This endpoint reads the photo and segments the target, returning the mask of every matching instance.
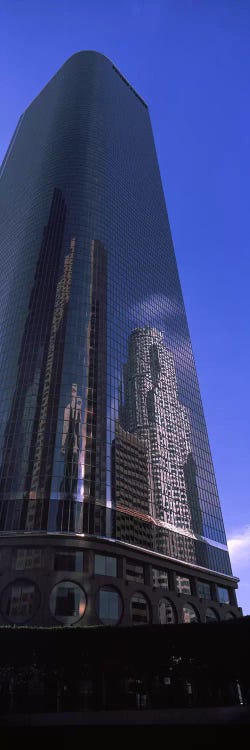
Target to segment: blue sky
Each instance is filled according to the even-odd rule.
[[[250,174],[250,84],[250,0],[80,0],[5,0],[0,10],[1,40],[0,56],[1,90],[0,161],[4,154],[19,116],[49,79],[70,55],[79,49],[96,49],[109,56],[149,104],[153,129],[188,317],[217,479],[234,573],[241,578],[238,600],[245,614],[250,613],[250,572],[249,447],[250,443],[249,384],[249,322],[250,231],[249,212]]]

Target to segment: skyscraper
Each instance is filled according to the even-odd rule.
[[[21,116],[1,169],[1,271],[0,276],[1,324],[0,521],[1,567],[0,611],[2,623],[71,624],[162,622],[221,619],[240,615],[235,596],[238,581],[232,574],[189,334],[147,105],[109,59],[96,52],[80,52],[69,59]]]

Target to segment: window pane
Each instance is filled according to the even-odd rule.
[[[117,561],[115,557],[107,556],[96,554],[95,557],[95,574],[100,575],[106,575],[116,577],[117,575]]]
[[[98,615],[103,624],[116,624],[120,619],[122,612],[122,605],[121,598],[119,592],[114,589],[110,589],[106,587],[99,590],[98,595]]]
[[[27,580],[18,580],[8,585],[3,593],[1,601],[1,607],[2,613],[8,617],[13,623],[21,624],[30,619],[34,615],[38,608],[39,602],[39,592],[33,583]]]
[[[42,550],[35,548],[19,548],[15,550],[14,559],[14,563],[13,567],[17,570],[31,569],[36,568],[40,568],[42,565]]]
[[[86,598],[83,590],[80,586],[69,581],[64,581],[64,582],[57,584],[51,592],[50,601],[50,608],[53,615],[59,620],[65,624],[71,624],[81,618],[85,612],[86,604]]]
[[[211,597],[211,590],[210,586],[207,582],[199,581],[197,583],[197,588],[198,596],[201,598],[210,599]]]
[[[223,587],[217,586],[217,590],[219,602],[224,603],[230,603],[229,593],[227,588]]]
[[[166,570],[156,568],[152,568],[153,586],[168,589],[168,574]]]
[[[196,613],[194,609],[191,605],[185,605],[183,608],[183,622],[185,623],[198,622],[198,618]]]
[[[218,617],[216,612],[211,608],[208,608],[206,611],[206,622],[218,621]]]
[[[149,621],[149,608],[148,603],[145,597],[141,593],[136,593],[132,598],[130,607],[131,617],[133,624],[148,623]]]
[[[189,578],[184,577],[177,574],[176,579],[176,587],[178,592],[183,594],[190,595],[191,593],[190,582]]]
[[[83,552],[76,550],[57,550],[54,555],[54,569],[60,571],[73,571],[82,572],[83,568]]]
[[[143,582],[144,584],[144,570],[143,566],[129,561],[126,561],[126,580],[128,581]]]
[[[159,603],[158,608],[159,618],[159,622],[162,624],[171,624],[175,622],[175,615],[173,607],[169,600],[165,599],[161,599]]]

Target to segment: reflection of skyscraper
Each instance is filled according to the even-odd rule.
[[[57,524],[58,530],[73,531],[78,528],[81,530],[76,517],[77,506],[75,499],[77,496],[77,490],[79,470],[79,460],[81,440],[82,404],[82,399],[77,396],[77,384],[72,384],[71,402],[65,407],[64,414],[63,428],[61,450],[65,457],[65,464],[64,475],[60,486],[61,494],[57,518]]]
[[[115,437],[112,444],[112,499],[115,510],[115,535],[119,539],[151,548],[153,547],[153,538],[150,514],[150,494],[149,467],[146,443],[137,436],[123,429],[117,419],[115,430]]]
[[[70,403],[67,405],[64,411],[64,419],[61,451],[65,456],[65,474],[61,484],[61,490],[68,494],[72,495],[76,492],[78,475],[78,463],[80,448],[80,434],[82,411],[82,399],[77,397],[77,384],[72,384],[72,395]]]
[[[75,239],[73,238],[70,244],[70,250],[64,261],[63,275],[57,283],[53,316],[51,326],[44,372],[39,406],[39,414],[35,429],[31,463],[32,468],[31,483],[25,529],[30,530],[41,527],[41,510],[38,517],[38,507],[42,507],[41,501],[48,498],[50,490],[50,480],[53,465],[56,424],[56,404],[58,404],[58,378],[60,380],[64,342],[67,306],[69,301],[75,246]]]
[[[149,475],[147,452],[147,447],[145,442],[122,428],[117,420],[115,432],[115,439],[113,442],[113,460],[112,464],[113,474],[112,479],[113,493],[113,497],[116,508],[118,504],[122,506],[136,510],[140,513],[150,514],[149,499]]]
[[[96,531],[105,533],[106,482],[106,363],[107,349],[106,345],[107,327],[107,281],[106,252],[101,242],[94,240],[91,246],[90,310],[90,319],[87,339],[88,349],[86,400],[85,414],[83,428],[84,473],[83,492],[83,530],[92,532]]]
[[[58,405],[58,379],[61,371],[65,329],[65,317],[70,287],[75,241],[71,241],[69,256],[65,257],[63,274],[60,279],[60,267],[62,260],[62,246],[66,212],[65,202],[60,190],[54,189],[48,224],[44,231],[31,294],[18,363],[18,368],[15,391],[13,396],[11,412],[5,431],[0,487],[2,511],[1,528],[18,528],[23,526],[29,530],[41,527],[46,521],[51,478]],[[20,502],[23,497],[27,498],[27,503]]]
[[[188,559],[194,559],[192,536],[192,523],[185,479],[184,468],[190,449],[190,427],[187,409],[179,402],[174,362],[173,356],[164,344],[162,333],[149,327],[135,330],[130,337],[128,351],[128,360],[124,370],[124,404],[121,410],[124,426],[146,444],[148,455],[148,479],[150,486],[150,512],[154,520],[162,522],[165,528],[177,532],[183,530],[190,533],[189,552]],[[176,536],[176,556],[184,556],[180,552],[184,541]],[[163,532],[158,532],[158,537],[163,538]]]
[[[135,623],[155,618],[154,622],[187,617],[206,619],[206,608],[199,600],[207,598],[215,616],[238,615],[234,590],[238,584],[232,574],[183,301],[146,103],[107,58],[95,52],[82,52],[69,59],[22,115],[2,168],[0,186],[0,542],[3,564],[0,592],[0,616],[1,622],[43,624]]]

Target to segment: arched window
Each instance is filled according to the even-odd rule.
[[[189,604],[187,604],[183,606],[183,622],[186,623],[198,622],[198,616],[194,608]]]
[[[176,619],[175,612],[173,606],[170,601],[166,598],[162,598],[159,602],[158,607],[158,615],[160,624],[171,624],[175,623]]]
[[[3,615],[11,622],[18,624],[24,623],[30,620],[38,609],[40,601],[40,597],[39,590],[32,581],[24,579],[17,579],[8,585],[3,592],[1,602],[1,610]]]
[[[99,589],[97,597],[97,608],[98,616],[101,622],[106,625],[116,625],[121,618],[122,614],[122,600],[119,592],[113,587],[105,586]]]
[[[214,622],[218,621],[218,616],[216,612],[211,608],[209,606],[206,611],[206,622]]]
[[[225,616],[225,620],[234,619],[235,619],[235,615],[231,612],[229,612],[231,611],[227,612]]]
[[[131,597],[130,608],[131,619],[134,624],[149,623],[149,606],[147,601],[143,594],[139,592],[137,592]]]
[[[52,589],[50,597],[50,609],[52,614],[58,621],[69,625],[75,623],[84,615],[86,607],[86,595],[82,588],[77,584],[71,581],[63,581],[59,583]]]

